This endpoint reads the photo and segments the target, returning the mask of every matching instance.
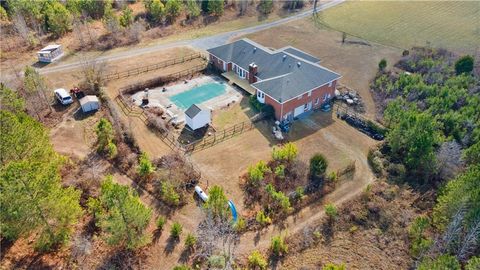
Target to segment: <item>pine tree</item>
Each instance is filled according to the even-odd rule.
[[[199,5],[196,0],[187,0],[185,4],[186,5],[187,13],[187,19],[193,19],[197,18],[200,14],[201,10]]]
[[[182,7],[182,3],[178,0],[167,0],[165,7],[166,12],[168,21],[172,23],[172,21],[173,23],[176,19],[180,14]]]
[[[208,0],[207,5],[207,9],[209,14],[215,16],[219,16],[223,15],[224,9],[224,1],[222,0]]]
[[[2,128],[2,136],[0,136],[1,165],[0,170],[0,188],[1,192],[0,201],[0,228],[4,237],[13,240],[37,231],[40,235],[36,240],[36,247],[41,250],[47,250],[68,240],[72,225],[77,221],[82,211],[79,204],[80,193],[72,188],[62,188],[60,181],[59,168],[62,161],[54,151],[49,141],[48,133],[42,125],[23,113],[14,114],[7,111],[0,111],[0,121]]]
[[[103,118],[101,118],[97,125],[96,130],[97,137],[98,143],[98,151],[104,151],[105,149],[112,140],[114,136],[114,131],[112,125],[107,119]]]
[[[129,249],[135,249],[145,245],[150,241],[149,237],[145,234],[145,230],[148,225],[152,215],[152,211],[141,202],[137,194],[128,187],[113,182],[113,176],[107,176],[101,186],[101,194],[98,199],[90,199],[88,204],[95,216],[97,225],[101,228],[106,238],[108,244],[114,246],[120,246]]]
[[[225,194],[224,193],[223,188],[219,186],[213,186],[209,191],[209,197],[205,205],[205,208],[209,209],[212,213],[213,215],[221,218],[225,218],[227,216],[228,212],[227,213],[228,200]]]
[[[68,9],[62,4],[58,2],[53,2],[49,5],[47,5],[46,9],[45,14],[47,29],[51,32],[57,37],[63,36],[67,32],[71,31],[72,27],[72,17]]]

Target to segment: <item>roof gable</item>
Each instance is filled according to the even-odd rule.
[[[200,105],[194,104],[192,104],[185,112],[185,113],[189,118],[193,118],[199,114],[200,112],[208,110],[209,109],[204,106],[199,104]]]

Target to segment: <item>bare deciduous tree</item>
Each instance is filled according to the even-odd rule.
[[[214,218],[213,214],[208,210],[205,220],[199,224],[197,231],[198,247],[194,256],[196,260],[208,260],[209,257],[213,255],[221,255],[225,257],[225,269],[232,269],[235,258],[235,253],[238,240],[238,235],[228,220],[218,218]]]
[[[478,218],[469,229],[466,234],[464,238],[460,241],[460,245],[456,253],[459,260],[463,262],[466,262],[467,260],[473,253],[478,246],[480,241],[480,218]]]
[[[20,13],[17,13],[13,16],[12,21],[13,25],[15,29],[18,34],[27,44],[32,45],[31,42],[31,37],[30,30],[26,23],[24,16]]]
[[[84,82],[89,89],[89,90],[97,93],[104,82],[103,77],[105,73],[107,66],[105,62],[98,61],[93,58],[88,58],[84,57],[82,64],[82,71],[84,78]]]

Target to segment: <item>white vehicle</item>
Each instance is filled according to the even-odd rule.
[[[206,202],[208,199],[208,195],[203,191],[201,187],[197,186],[195,186],[195,191],[200,198],[201,198],[203,202]]]
[[[55,98],[63,105],[67,105],[73,103],[73,99],[72,98],[65,89],[61,88],[54,90]]]

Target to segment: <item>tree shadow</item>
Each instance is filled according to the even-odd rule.
[[[42,256],[43,254],[39,253],[34,256],[28,255],[23,257],[19,260],[15,262],[11,269],[51,269],[52,267],[53,266],[49,265],[43,261]]]
[[[190,257],[193,253],[193,250],[187,247],[181,252],[180,257],[179,256],[178,262],[183,263],[187,263],[189,261]]]
[[[102,264],[97,267],[97,269],[137,269],[141,265],[141,261],[146,257],[141,254],[136,254],[135,252],[122,249],[119,249],[112,252],[110,256],[103,261]]]
[[[0,252],[0,261],[3,261],[5,254],[9,252],[7,251],[12,247],[15,242],[16,241],[12,241],[5,238],[2,238],[0,242],[1,250],[3,252]]]
[[[177,245],[178,243],[179,245],[180,240],[179,238],[175,238],[171,236],[168,238],[167,245],[165,247],[164,252],[165,254],[170,255],[174,250]]]
[[[155,243],[158,243],[158,241],[160,238],[163,232],[163,229],[161,229],[157,228],[153,233],[152,241]]]

